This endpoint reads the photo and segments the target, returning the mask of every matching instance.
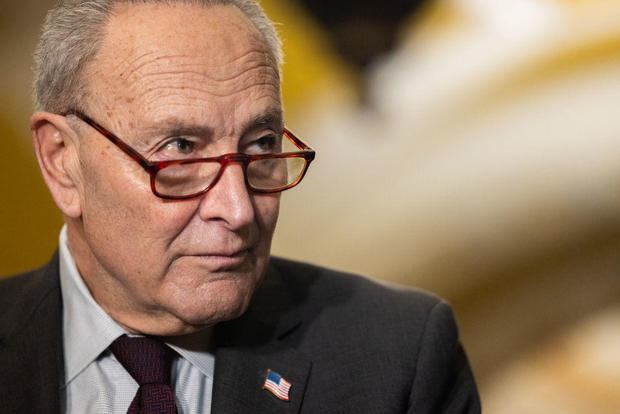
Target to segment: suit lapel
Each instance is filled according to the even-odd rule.
[[[62,312],[58,270],[58,259],[56,254],[49,265],[24,278],[21,287],[13,293],[19,296],[20,306],[9,310],[1,325],[0,341],[0,363],[3,378],[0,382],[0,398],[4,412],[19,412],[56,413],[60,411],[59,389],[64,377],[64,366],[62,348]]]
[[[301,324],[302,320],[296,311],[289,292],[280,275],[275,269],[271,268],[262,285],[255,294],[247,312],[239,319],[217,325],[215,330],[216,348],[212,412],[216,413],[240,412],[298,413],[301,407],[311,367],[311,361],[291,346],[287,340]],[[271,392],[263,387],[269,370],[275,371],[291,384],[288,401],[280,400]]]
[[[212,413],[224,413],[233,412],[237,413],[252,412],[287,413],[298,413],[301,406],[310,369],[311,363],[296,352],[290,349],[266,349],[250,352],[246,349],[233,347],[217,349]],[[289,395],[289,401],[280,400],[271,392],[263,387],[269,369],[278,373],[291,384]]]

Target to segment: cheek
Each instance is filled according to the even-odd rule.
[[[191,218],[196,208],[195,202],[166,202],[152,194],[148,177],[142,177],[141,171],[125,171],[121,168],[115,170],[106,168],[100,162],[96,166],[83,169],[85,186],[82,192],[83,218],[85,229],[98,238],[102,242],[114,244],[128,253],[132,251],[141,251],[143,256],[149,256],[148,252],[152,252],[155,259],[163,257],[162,249],[169,245],[171,239],[181,232]]]
[[[192,219],[196,209],[195,203],[187,202],[164,202],[154,196],[150,192],[146,194],[134,195],[116,203],[117,207],[125,209],[119,212],[118,221],[126,227],[118,232],[134,244],[130,248],[138,249],[143,252],[152,252],[152,256],[156,260],[165,258],[165,253],[170,245],[184,230]]]

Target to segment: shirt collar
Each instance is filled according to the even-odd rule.
[[[187,335],[162,338],[166,344],[176,351],[183,358],[189,362],[197,368],[206,376],[213,379],[214,375],[214,370],[215,360],[213,348],[212,333],[212,328],[208,328],[192,334]]]
[[[66,379],[66,385],[70,382],[95,359],[117,338],[125,333],[124,329],[117,324],[94,300],[80,275],[67,244],[66,224],[61,231],[59,239],[60,273],[61,290],[63,303],[63,332]]]
[[[116,322],[96,303],[80,275],[67,244],[67,229],[65,224],[62,229],[59,237],[60,279],[63,304],[63,337],[66,380],[65,385],[69,383],[93,361],[97,359],[109,346],[114,340],[127,332]],[[176,337],[170,337],[162,338],[165,342],[185,359],[197,368],[207,377],[213,378],[214,370],[214,357],[211,338],[212,330],[211,328],[193,334]]]

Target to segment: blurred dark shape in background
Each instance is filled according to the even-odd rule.
[[[366,69],[373,61],[393,49],[396,45],[398,34],[403,23],[410,19],[412,15],[420,11],[431,0],[399,0],[379,2],[375,0],[362,0],[351,2],[316,0],[299,0],[316,19],[328,34],[336,50],[349,64],[362,71]]]

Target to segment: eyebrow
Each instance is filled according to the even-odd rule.
[[[146,132],[151,135],[158,135],[163,134],[171,136],[213,136],[213,129],[207,126],[201,125],[190,125],[178,118],[168,118],[163,121],[148,127]]]
[[[208,137],[214,135],[214,129],[205,125],[188,125],[187,122],[173,116],[147,128],[147,133],[153,135],[163,133],[172,136],[204,136]],[[280,131],[284,129],[283,114],[281,109],[272,109],[256,116],[243,124],[241,131],[242,136],[256,129],[267,126],[272,126]]]
[[[266,126],[274,126],[280,131],[284,129],[283,114],[281,109],[276,109],[274,108],[256,116],[244,124],[242,131],[243,135],[251,131],[251,130],[260,128]]]

